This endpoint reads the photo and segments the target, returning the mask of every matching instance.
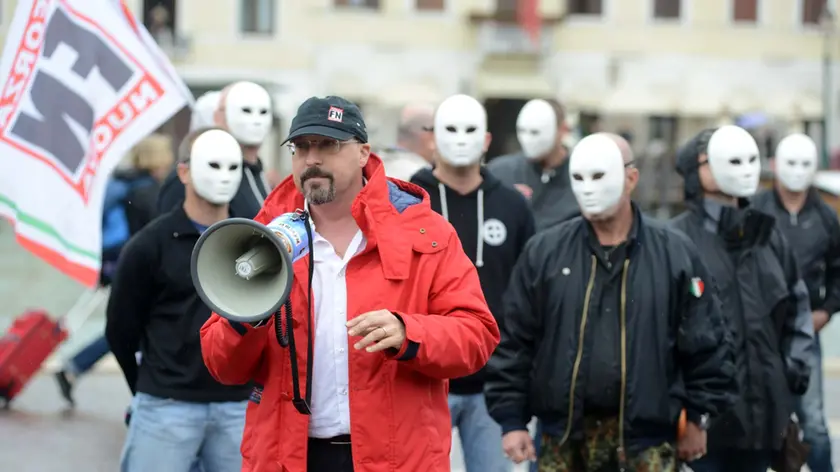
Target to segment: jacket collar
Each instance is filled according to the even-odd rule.
[[[814,187],[810,187],[806,192],[807,192],[805,201],[799,213],[804,213],[808,209],[818,204],[821,200],[818,191]],[[773,199],[779,209],[787,214],[789,212],[782,201],[777,188],[774,186],[772,190]]]
[[[625,241],[628,250],[634,248],[642,243],[642,232],[640,229],[643,224],[641,212],[637,205],[631,201],[631,206],[633,214],[633,221],[629,232]],[[584,218],[586,230],[586,236],[592,248],[598,248],[600,245],[598,238],[594,231],[590,222]]]
[[[367,182],[352,203],[351,213],[366,239],[366,245],[363,254],[378,247],[385,277],[394,280],[404,280],[408,278],[411,259],[411,249],[415,238],[406,237],[405,224],[411,224],[412,216],[423,208],[430,209],[428,195],[419,187],[406,182],[386,178],[384,167],[379,157],[372,153],[362,172]],[[304,198],[290,174],[275,188],[265,201],[264,209],[270,219],[285,213],[304,208]]]
[[[186,213],[182,204],[169,213],[168,219],[169,226],[171,230],[173,238],[178,238],[184,236],[193,236],[198,237],[200,234],[198,230],[193,222]]]

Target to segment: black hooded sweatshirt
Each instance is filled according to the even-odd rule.
[[[535,232],[534,218],[526,200],[517,190],[504,184],[482,167],[481,172],[483,181],[477,189],[469,194],[463,195],[441,183],[434,175],[432,169],[422,169],[411,178],[411,182],[421,187],[429,193],[432,210],[441,214],[452,224],[456,231],[466,254],[476,265],[483,291],[490,310],[499,324],[503,324],[502,315],[503,297],[513,268],[526,243]],[[478,394],[483,391],[485,368],[468,377],[451,380],[450,391],[455,394]]]
[[[813,330],[807,289],[801,279],[795,256],[773,217],[753,208],[746,199],[740,199],[738,207],[726,206],[704,198],[699,175],[699,166],[698,156],[704,153],[713,130],[705,130],[683,147],[677,155],[677,171],[685,179],[684,192],[687,211],[672,220],[672,225],[686,234],[697,246],[719,290],[723,310],[732,338],[736,361],[736,375],[740,389],[738,398],[732,409],[713,422],[709,434],[709,449],[768,450],[780,448],[795,397],[806,392],[810,375],[809,360],[813,343]]]

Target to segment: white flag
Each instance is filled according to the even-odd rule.
[[[109,175],[130,148],[165,122],[187,103],[176,78],[164,71],[110,0],[19,0],[15,15],[9,28],[0,64],[0,77],[3,81],[0,103],[0,214],[13,221],[19,243],[60,270],[88,286],[96,285],[101,264],[101,224],[104,193]]]

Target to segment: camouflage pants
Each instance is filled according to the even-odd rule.
[[[543,435],[538,465],[538,472],[619,472],[617,452],[619,439],[617,419],[599,420],[584,418],[584,439],[579,441],[568,441],[564,444],[560,445],[561,437]],[[640,451],[633,455],[627,453],[626,472],[675,472],[679,471],[674,446],[668,442]]]

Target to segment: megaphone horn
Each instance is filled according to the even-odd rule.
[[[200,298],[215,312],[226,319],[243,323],[254,323],[270,317],[288,300],[293,282],[292,264],[310,251],[305,219],[309,216],[302,212],[282,214],[266,225],[244,218],[233,218],[221,221],[209,227],[200,237],[193,250],[191,258],[191,273],[194,286]]]

